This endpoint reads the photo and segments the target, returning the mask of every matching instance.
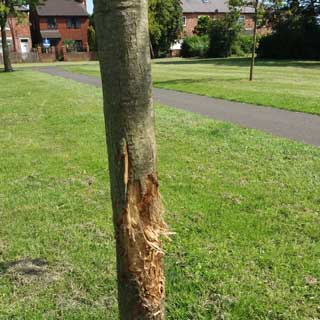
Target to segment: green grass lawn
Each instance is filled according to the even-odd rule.
[[[91,65],[96,67],[98,62],[94,61],[65,61],[67,62],[61,61],[57,61],[55,62],[47,62],[27,63],[21,63],[13,64],[13,69],[16,70],[25,69],[29,69],[37,67],[56,66],[64,68],[64,67],[75,66],[85,66],[83,65],[89,66]],[[0,64],[1,68],[2,69],[3,69],[3,65]]]
[[[166,218],[175,235],[171,244],[166,242],[167,307],[168,319],[176,320],[221,319],[258,319],[297,320],[320,319],[320,149],[274,137],[266,134],[161,106],[156,106],[157,130],[161,189],[167,210]],[[102,108],[102,99],[100,89],[26,70],[0,76],[0,182],[0,319],[62,319],[66,320],[109,319],[117,319],[114,246]]]
[[[319,88],[320,78],[320,62],[284,61],[258,61],[255,71],[255,82],[248,81],[249,73],[249,59],[234,59],[209,59],[205,60],[193,59],[171,59],[155,60],[153,66],[154,86],[161,88],[170,89],[230,100],[255,104],[263,106],[268,106],[295,111],[299,111],[316,114],[320,114],[320,92]],[[71,71],[96,76],[100,76],[98,64],[87,66],[74,66],[65,68]]]

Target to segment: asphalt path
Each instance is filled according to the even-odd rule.
[[[196,113],[215,119],[234,123],[243,127],[256,129],[281,137],[320,147],[320,116],[297,112],[288,111],[269,107],[264,107],[212,98],[169,90],[155,88],[153,89],[155,101],[161,104]],[[66,71],[58,67],[39,67],[38,71],[61,77],[100,88],[102,86],[100,78],[78,74]]]

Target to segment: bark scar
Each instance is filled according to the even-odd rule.
[[[144,308],[144,312],[152,319],[156,319],[157,315],[162,313],[163,304],[165,292],[164,285],[164,277],[162,259],[164,254],[161,243],[161,236],[166,233],[167,227],[163,220],[163,209],[160,195],[158,191],[158,183],[155,175],[148,175],[145,180],[145,185],[143,188],[140,181],[128,181],[127,204],[123,214],[123,223],[122,227],[123,243],[127,268],[133,282],[137,288],[139,293],[139,298]]]
[[[120,226],[122,243],[127,272],[129,273],[132,283],[138,290],[140,301],[144,308],[143,313],[147,316],[146,319],[158,319],[158,315],[162,314],[165,291],[164,284],[164,277],[162,259],[164,254],[161,243],[161,236],[166,233],[167,227],[163,220],[163,209],[160,195],[158,191],[158,183],[155,175],[148,175],[145,180],[145,185],[143,188],[140,181],[128,181],[127,198],[127,202],[123,214],[122,225]]]
[[[128,145],[126,141],[123,148],[123,153],[124,171],[124,184],[126,189],[125,191],[127,195],[127,188],[129,176],[129,158]]]
[[[163,314],[164,298],[165,294],[163,265],[162,261],[164,253],[162,249],[161,236],[167,234],[167,227],[163,219],[163,208],[156,174],[152,173],[137,180],[130,179],[130,157],[128,145],[125,141],[122,151],[123,169],[123,176],[126,194],[126,200],[125,207],[117,225],[120,244],[124,262],[123,271],[129,276],[131,285],[135,287],[139,295],[140,304],[136,306],[138,311],[143,305],[143,313],[147,319],[160,319],[160,315]]]

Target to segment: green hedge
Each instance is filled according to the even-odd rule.
[[[239,37],[240,31],[241,29],[237,22],[236,23],[232,16],[228,17],[228,16],[223,19],[216,20],[212,21],[210,33],[210,44],[208,52],[208,56],[214,58],[222,58],[230,56],[232,53],[232,49]]]
[[[211,55],[208,54],[210,43],[208,36],[199,36],[195,35],[193,36],[185,38],[182,45],[181,55],[184,57],[206,57]],[[253,35],[241,34],[236,41],[232,44],[230,54],[238,56],[246,56],[251,54],[252,50],[252,45],[253,41],[252,36]],[[217,38],[212,37],[210,41],[216,41]],[[259,37],[258,40],[259,42]]]
[[[251,54],[252,53],[253,39],[253,35],[243,34],[241,34],[232,47],[232,55],[241,56],[247,56]],[[257,36],[257,47],[261,38],[262,37]]]
[[[273,33],[262,38],[257,52],[259,57],[272,59],[276,58],[287,59],[320,59],[320,27],[314,18],[294,16],[290,16],[287,20],[280,23]]]
[[[184,57],[206,57],[207,55],[208,50],[209,46],[209,38],[207,35],[201,36],[194,35],[196,36],[187,37],[183,40],[181,51],[181,55]]]

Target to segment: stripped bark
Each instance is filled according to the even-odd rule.
[[[162,216],[163,211],[157,178],[154,115],[152,96],[151,68],[148,25],[148,0],[95,0],[95,16],[104,98],[104,106],[108,152],[112,202],[116,240],[118,285],[118,297],[120,318],[124,320],[139,319],[164,319],[164,299],[165,295],[164,276],[162,261],[163,255],[160,237],[167,231]]]

